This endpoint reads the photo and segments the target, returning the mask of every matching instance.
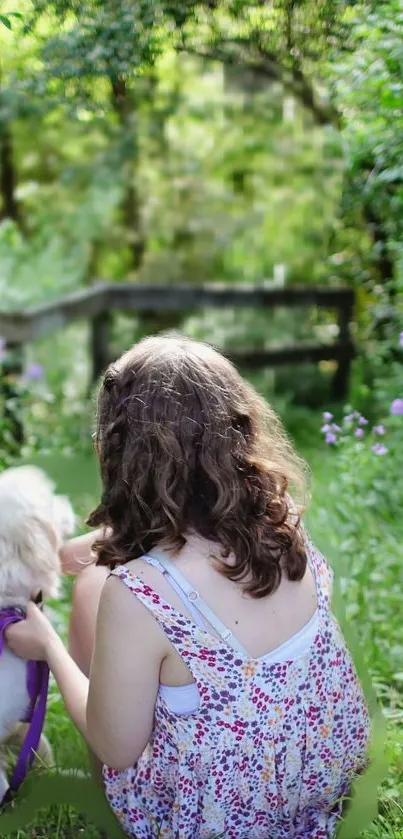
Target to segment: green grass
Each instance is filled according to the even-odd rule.
[[[341,596],[336,611],[349,642],[359,674],[372,685],[386,722],[387,734],[385,748],[388,769],[379,794],[378,818],[361,834],[363,839],[403,839],[403,640],[401,618],[401,594],[403,587],[403,521],[383,515],[377,516],[356,498],[351,499],[351,507],[342,502],[340,482],[335,474],[335,460],[332,452],[327,452],[321,446],[305,453],[313,470],[313,504],[307,515],[308,527],[317,545],[331,559]],[[372,802],[368,801],[368,810]]]
[[[360,835],[365,839],[403,839],[403,642],[401,626],[401,615],[403,523],[379,520],[362,522],[361,547],[356,563],[350,564],[347,541],[352,537],[348,522],[338,510],[336,491],[330,482],[335,467],[331,452],[323,451],[319,442],[318,446],[306,448],[305,454],[313,469],[313,502],[308,517],[308,525],[315,540],[324,552],[329,551],[343,594],[342,600],[348,628],[360,643],[353,650],[357,665],[370,675],[387,720],[387,743],[386,750],[389,769],[380,791],[379,808],[372,800],[373,814],[378,809],[377,819]],[[65,460],[52,456],[38,460],[58,482],[60,490],[69,494],[80,516],[84,518],[97,494],[97,475],[92,458]],[[51,836],[63,839],[82,836],[86,839],[100,839],[99,830],[67,806],[55,806],[38,811],[30,824],[9,834],[14,839],[40,839]],[[57,690],[51,685],[46,731],[54,748],[57,764],[66,768],[79,768],[88,772],[86,752],[80,737],[67,719]],[[55,620],[59,630],[65,632],[69,612],[70,582],[66,580],[62,599],[53,605]],[[373,543],[374,537],[383,550],[374,552]]]

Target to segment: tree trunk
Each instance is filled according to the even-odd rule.
[[[140,203],[135,181],[138,157],[138,153],[136,133],[133,123],[133,103],[128,91],[125,79],[121,77],[111,78],[112,104],[119,121],[123,134],[124,161],[128,170],[127,188],[122,203],[122,213],[125,226],[128,232],[129,244],[132,256],[131,268],[136,272],[141,266],[145,250],[145,242],[141,226]]]
[[[17,178],[13,156],[13,141],[10,126],[5,123],[0,129],[0,192],[2,201],[1,218],[8,218],[19,224],[20,220],[17,200],[15,195]]]
[[[141,267],[146,247],[146,241],[141,226],[141,206],[135,180],[138,162],[138,153],[136,132],[133,122],[133,102],[124,79],[120,77],[111,80],[113,108],[118,118],[123,134],[123,141],[125,150],[124,159],[128,168],[128,184],[122,204],[122,213],[125,226],[129,234],[129,239],[132,256],[131,268],[136,273]],[[144,311],[139,314],[138,323],[134,338],[137,342],[143,336],[164,330],[178,328],[182,320],[182,313],[170,312]],[[162,125],[158,126],[162,133]]]

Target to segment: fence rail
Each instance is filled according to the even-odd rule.
[[[231,307],[254,308],[314,306],[342,311],[350,318],[354,304],[354,292],[349,288],[337,288],[298,286],[278,289],[262,284],[233,285],[214,283],[195,286],[177,284],[173,286],[149,285],[130,283],[104,283],[100,282],[57,299],[17,311],[0,312],[0,335],[9,343],[27,343],[62,328],[77,319],[91,319],[107,311],[129,310],[140,311],[156,310],[167,311],[177,311],[210,307],[217,308]]]
[[[222,308],[226,307],[272,309],[279,307],[317,307],[338,311],[338,339],[332,344],[301,344],[261,350],[244,349],[226,354],[237,364],[250,369],[288,364],[317,363],[323,360],[335,360],[338,365],[333,378],[332,391],[333,398],[344,398],[348,389],[350,366],[355,353],[350,327],[354,310],[354,291],[345,287],[298,286],[278,288],[269,283],[251,284],[233,284],[213,283],[195,286],[178,284],[170,286],[129,283],[108,283],[95,281],[90,286],[55,300],[28,307],[18,311],[0,312],[0,334],[10,350],[8,362],[3,365],[3,392],[7,399],[13,395],[12,378],[22,370],[24,345],[62,329],[77,320],[86,320],[91,322],[91,335],[90,350],[92,362],[92,381],[96,380],[110,362],[110,330],[113,313],[119,311],[129,312],[188,311],[206,308]]]

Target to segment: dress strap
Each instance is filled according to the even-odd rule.
[[[328,562],[312,541],[309,535],[303,526],[302,531],[308,562],[314,576],[316,584],[318,605],[319,609],[324,611],[328,611],[330,607],[332,597],[333,579],[333,571]]]
[[[206,620],[222,640],[229,643],[232,648],[244,655],[248,656],[248,653],[231,631],[210,608],[205,602],[199,593],[179,570],[175,564],[159,549],[155,548],[150,551],[148,555],[152,558],[156,558],[163,567],[166,572],[179,587],[188,600]]]

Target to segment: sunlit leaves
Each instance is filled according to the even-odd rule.
[[[23,18],[22,14],[15,12],[9,12],[6,14],[0,14],[0,24],[1,24],[11,31],[12,28],[13,20],[22,20]]]
[[[57,0],[53,3],[35,4],[38,15],[54,13],[64,24],[57,33],[47,38],[44,44],[42,54],[47,73],[61,79],[95,78],[105,76],[111,78],[128,77],[143,71],[145,65],[152,63],[161,48],[161,34],[159,28],[161,21],[161,6],[157,3],[137,3],[107,0],[102,3],[86,2],[78,4],[64,3]]]
[[[387,0],[376,3],[366,2],[346,3],[342,21],[349,31],[349,50],[336,49],[330,54],[327,81],[334,105],[340,114],[345,164],[345,185],[341,210],[341,226],[337,236],[337,249],[348,254],[338,274],[376,298],[378,307],[383,301],[390,304],[391,298],[403,288],[403,184],[401,163],[403,152],[403,11],[399,0]],[[361,324],[369,324],[370,311],[366,305],[358,311]]]

